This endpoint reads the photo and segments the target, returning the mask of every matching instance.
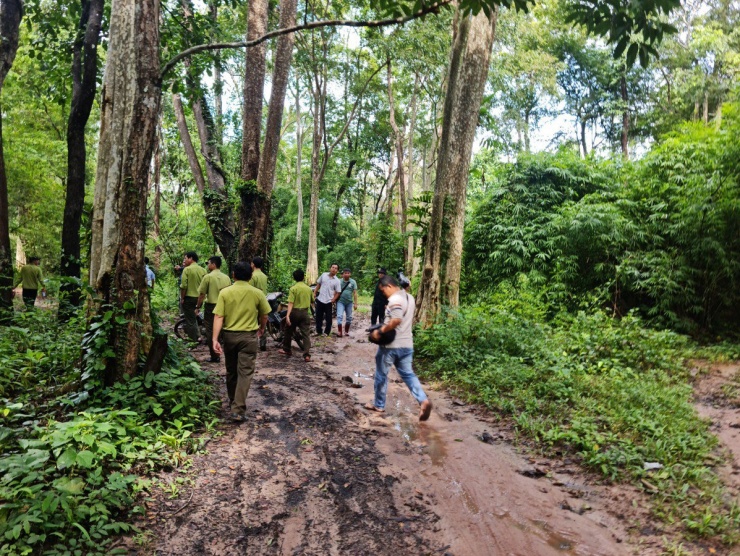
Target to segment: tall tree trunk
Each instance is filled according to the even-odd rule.
[[[296,144],[297,148],[296,163],[296,196],[298,212],[297,216],[296,237],[296,243],[300,245],[302,238],[302,230],[304,214],[304,208],[302,188],[302,159],[303,137],[302,121],[299,86],[299,80],[296,80],[296,93],[295,97],[296,113],[297,120],[296,125]]]
[[[223,94],[223,83],[221,69],[221,58],[220,51],[216,51],[214,55],[214,98],[215,120],[215,131],[214,138],[219,147],[223,144],[223,104],[222,100]],[[218,2],[212,1],[210,5],[211,19],[215,28],[217,28],[218,18]],[[212,41],[216,43],[216,37],[212,37]]]
[[[441,304],[440,271],[442,248],[442,233],[445,198],[451,192],[453,204],[450,219],[449,248],[446,272],[447,302],[454,306],[458,303],[462,244],[468,174],[473,142],[483,93],[487,76],[497,14],[495,10],[489,19],[482,10],[477,16],[459,17],[459,26],[453,42],[444,109],[442,135],[437,165],[437,175],[431,220],[428,232],[422,281],[418,296],[419,300],[415,318],[426,326],[432,325],[439,313]]]
[[[190,170],[197,188],[202,197],[206,188],[205,181],[200,163],[197,157],[196,151],[192,142],[191,135],[188,128],[184,110],[180,94],[176,93],[172,96],[173,109],[175,116],[179,134]]]
[[[256,192],[241,196],[243,204],[240,223],[241,231],[239,254],[242,260],[248,260],[257,255],[266,256],[269,230],[272,192],[275,180],[275,173],[281,133],[282,119],[295,38],[294,33],[279,36],[275,55],[270,98],[263,150],[259,158]],[[280,28],[288,28],[296,25],[297,0],[280,0]]]
[[[212,116],[202,90],[197,88],[192,104],[192,108],[201,146],[201,151],[205,164],[208,189],[203,195],[203,203],[206,216],[212,235],[222,254],[226,259],[230,269],[236,261],[236,228],[234,212],[228,196],[225,173],[222,168],[222,164],[219,149],[218,127]]]
[[[249,235],[251,231],[254,204],[258,194],[257,183],[260,160],[262,114],[264,93],[264,84],[266,69],[266,45],[263,43],[247,49],[244,82],[241,172],[242,183],[240,189],[239,232],[238,259],[247,261],[251,259]],[[254,40],[263,35],[267,29],[269,0],[251,0],[248,7],[247,41]]]
[[[397,124],[395,116],[395,106],[392,83],[393,81],[391,60],[387,59],[387,91],[389,103],[389,120],[394,136],[397,160],[400,207],[400,230],[403,235],[406,235],[407,215],[407,175],[404,166],[404,156],[403,149],[404,137]],[[403,255],[403,260],[406,261],[408,257],[408,246],[404,242]]]
[[[90,282],[95,287],[105,306],[111,306],[123,322],[115,321],[111,341],[116,355],[108,361],[105,376],[106,384],[136,373],[140,354],[148,351],[152,331],[145,277],[143,248],[146,237],[146,197],[152,153],[155,140],[161,95],[159,73],[159,2],[155,0],[113,0],[111,11],[111,28],[101,103],[101,119],[92,231]]]
[[[0,311],[5,312],[12,310],[13,286],[14,277],[9,234],[9,210],[7,177],[4,156],[2,130],[2,110],[0,106]],[[23,5],[22,0],[2,0],[0,4],[0,94],[6,77],[12,66],[18,48],[20,23],[23,13]],[[0,323],[6,322],[5,316],[0,314]]]
[[[408,153],[408,172],[407,205],[413,201],[414,191],[414,158],[413,154],[414,142],[414,136],[416,124],[417,110],[417,97],[419,82],[419,76],[417,72],[415,78],[411,102],[411,116],[407,151]],[[405,264],[405,271],[414,277],[414,267],[413,263],[414,255],[414,237],[410,234],[407,241]]]
[[[154,264],[155,268],[159,269],[161,262],[161,258],[163,249],[159,240],[161,233],[160,227],[161,205],[161,173],[162,129],[160,120],[157,132],[157,140],[155,146],[154,159],[152,177],[152,185],[154,190],[153,223],[154,228],[153,233],[156,243],[154,254]]]
[[[308,250],[306,278],[308,284],[314,283],[318,277],[317,235],[318,231],[318,208],[321,178],[320,155],[323,132],[322,122],[323,118],[323,105],[320,86],[313,91],[313,117],[312,174],[311,191],[309,211],[309,227]]]
[[[586,133],[587,123],[585,119],[580,119],[580,142],[582,151],[582,155],[584,159],[588,156],[588,150],[587,146]]]
[[[82,7],[78,30],[78,37],[73,46],[72,79],[72,96],[67,129],[67,185],[61,243],[62,252],[60,274],[65,277],[80,278],[80,259],[81,255],[80,230],[85,194],[86,155],[85,134],[86,125],[90,115],[96,93],[98,60],[97,49],[102,23],[104,0],[82,0]],[[65,304],[60,306],[59,317],[65,319],[71,315],[68,307],[80,305],[81,293],[79,287],[72,283],[63,283],[61,289],[65,294]]]
[[[629,155],[628,142],[630,126],[630,118],[628,104],[629,100],[627,86],[626,77],[623,73],[620,80],[620,93],[623,104],[622,126],[621,137],[621,144],[622,154],[625,160],[629,160]]]

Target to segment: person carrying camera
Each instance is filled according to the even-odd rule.
[[[373,403],[368,403],[364,408],[380,413],[384,412],[390,365],[395,365],[399,375],[420,405],[419,420],[426,421],[431,414],[432,404],[425,393],[418,378],[413,371],[413,335],[412,330],[415,307],[415,301],[413,296],[399,287],[398,281],[391,276],[385,275],[379,279],[378,287],[388,300],[384,323],[372,331],[369,337],[370,341],[377,344],[374,390],[375,395]]]

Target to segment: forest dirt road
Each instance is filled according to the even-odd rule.
[[[304,364],[297,351],[291,359],[278,354],[276,345],[260,355],[248,402],[250,419],[242,425],[224,425],[223,435],[208,443],[208,454],[195,457],[188,475],[194,479],[173,501],[159,495],[147,504],[147,515],[137,524],[148,532],[136,542],[126,542],[131,554],[184,555],[406,555],[443,554],[459,556],[518,555],[523,556],[657,554],[665,531],[651,523],[644,495],[630,486],[604,486],[566,458],[527,457],[525,447],[513,448],[514,433],[488,415],[426,385],[435,406],[429,422],[417,423],[417,405],[400,380],[389,385],[387,413],[382,416],[365,411],[361,405],[371,400],[374,348],[359,331],[368,324],[360,321],[355,338],[318,339],[312,363]],[[223,398],[223,365],[203,364],[220,383]],[[175,483],[178,472],[160,474],[162,481]],[[200,349],[195,356],[204,362],[208,352]]]

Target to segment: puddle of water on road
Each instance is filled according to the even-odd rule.
[[[574,554],[575,545],[572,541],[562,534],[552,530],[552,528],[546,521],[540,520],[531,520],[533,524],[543,531],[548,535],[546,540],[547,544],[556,550],[570,554]]]
[[[412,442],[418,440],[422,445],[425,451],[430,457],[434,466],[442,466],[447,455],[447,451],[442,438],[438,431],[426,426],[419,426],[418,422],[414,418],[409,416],[409,408],[403,408],[398,411],[400,412],[389,415],[394,427],[401,435],[404,440],[408,442]]]

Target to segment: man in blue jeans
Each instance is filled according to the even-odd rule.
[[[351,270],[345,267],[342,272],[341,289],[340,296],[336,303],[337,309],[337,337],[343,337],[343,320],[344,322],[344,335],[350,338],[350,326],[352,322],[353,309],[357,309],[358,296],[357,291],[357,284],[355,280],[351,278]]]
[[[396,335],[393,341],[386,345],[379,345],[376,355],[376,365],[374,385],[375,397],[373,403],[366,404],[365,408],[380,413],[384,412],[388,380],[388,375],[391,365],[395,365],[399,375],[409,389],[411,393],[420,405],[419,420],[426,421],[431,414],[432,404],[423,390],[420,382],[412,369],[413,353],[413,340],[412,329],[415,306],[414,297],[400,288],[397,281],[392,276],[384,275],[379,282],[379,287],[388,300],[384,322],[381,328],[372,331],[372,337],[378,339],[384,334],[392,330],[396,330]]]

